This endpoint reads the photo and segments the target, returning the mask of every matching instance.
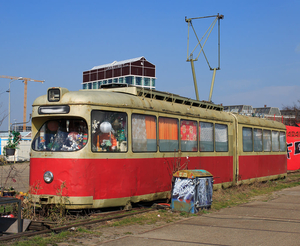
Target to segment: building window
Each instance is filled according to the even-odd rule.
[[[142,115],[136,114],[132,114],[132,148],[133,152],[156,152],[157,150],[156,129],[156,117],[154,116]]]
[[[107,84],[107,80],[103,80],[103,84],[102,82],[103,85]]]
[[[228,150],[228,127],[227,125],[219,124],[215,124],[215,147],[216,151],[223,152],[227,152]]]
[[[243,151],[246,152],[252,152],[253,150],[253,143],[252,132],[252,128],[249,128],[243,127],[242,137],[243,139]]]
[[[199,127],[199,139],[200,151],[206,152],[210,152],[214,151],[213,130],[213,123],[204,122],[200,122]]]
[[[141,86],[142,86],[142,77],[136,77],[136,85]]]
[[[178,137],[178,120],[176,119],[171,118],[159,117],[159,147],[160,151],[178,151],[179,146]]]
[[[84,83],[83,85],[83,89],[88,89],[88,83]]]
[[[127,114],[120,112],[106,111],[92,110],[92,134],[91,132],[92,139],[92,151],[97,152],[127,152]]]
[[[144,86],[148,86],[149,88],[150,84],[150,78],[146,78],[145,76],[144,81]]]
[[[114,78],[113,81],[113,83],[118,83],[118,78]]]
[[[108,79],[108,82],[106,83],[111,84],[112,83],[112,79]]]
[[[151,86],[154,87],[155,87],[155,79],[153,77],[151,80]]]
[[[124,83],[124,78],[122,77],[119,78],[119,83]]]
[[[197,123],[196,121],[182,120],[180,125],[181,143],[181,150],[184,151],[197,151]]]
[[[98,88],[101,88],[102,82],[103,81],[98,81]]]
[[[263,148],[262,137],[262,129],[254,129],[253,133],[255,134],[253,134],[254,140],[254,151],[257,152],[262,152]]]
[[[263,139],[264,151],[268,152],[271,151],[271,131],[269,130],[263,130]]]
[[[131,85],[134,83],[134,77],[132,76],[128,76],[126,77],[125,78],[125,83]]]
[[[272,131],[272,151],[277,151],[275,152],[279,151],[279,132],[277,131]]]
[[[88,89],[92,89],[92,83],[88,83]]]
[[[98,89],[98,83],[97,82],[93,82],[93,89]]]

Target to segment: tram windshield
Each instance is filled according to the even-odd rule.
[[[73,119],[62,119],[52,120],[45,122],[38,132],[34,139],[32,143],[32,149],[38,151],[63,151],[67,152],[72,151],[76,151],[82,149],[86,145],[88,136],[88,130],[86,121],[82,119],[77,118]]]

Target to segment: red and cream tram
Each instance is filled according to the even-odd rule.
[[[189,99],[168,93],[134,87],[126,87],[73,91],[57,87],[48,89],[47,94],[36,99],[33,104],[32,125],[33,136],[30,165],[30,185],[34,191],[32,194],[34,201],[40,204],[60,204],[62,196],[68,209],[125,206],[133,202],[148,201],[167,198],[171,191],[172,168],[177,165],[193,169],[205,169],[214,175],[214,188],[226,187],[243,182],[252,182],[256,180],[266,180],[285,177],[287,172],[285,126],[277,122],[223,112],[221,106]]]

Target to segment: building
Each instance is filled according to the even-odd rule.
[[[281,112],[280,112],[279,108],[275,107],[268,107],[265,105],[264,107],[258,108],[254,108],[255,114],[257,116],[269,115],[272,116],[281,116]]]
[[[118,83],[131,85],[153,89],[155,89],[155,83],[156,79],[155,74],[155,65],[149,62],[143,57],[137,57],[139,58],[130,59],[122,61],[115,61],[109,64],[102,65],[93,67],[91,70],[85,71],[83,73],[83,89],[99,89],[103,85]]]

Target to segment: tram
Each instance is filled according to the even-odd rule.
[[[106,207],[127,206],[133,203],[167,198],[170,196],[172,175],[176,168],[197,169],[205,169],[214,176],[214,188],[228,187],[236,184],[282,178],[287,176],[286,127],[278,122],[224,112],[222,106],[194,100],[168,93],[136,87],[119,86],[107,88],[73,91],[58,87],[49,88],[46,95],[37,98],[33,103],[32,122],[32,140],[30,166],[30,185],[34,202],[44,205],[61,203],[63,197],[67,209],[101,208]]]

